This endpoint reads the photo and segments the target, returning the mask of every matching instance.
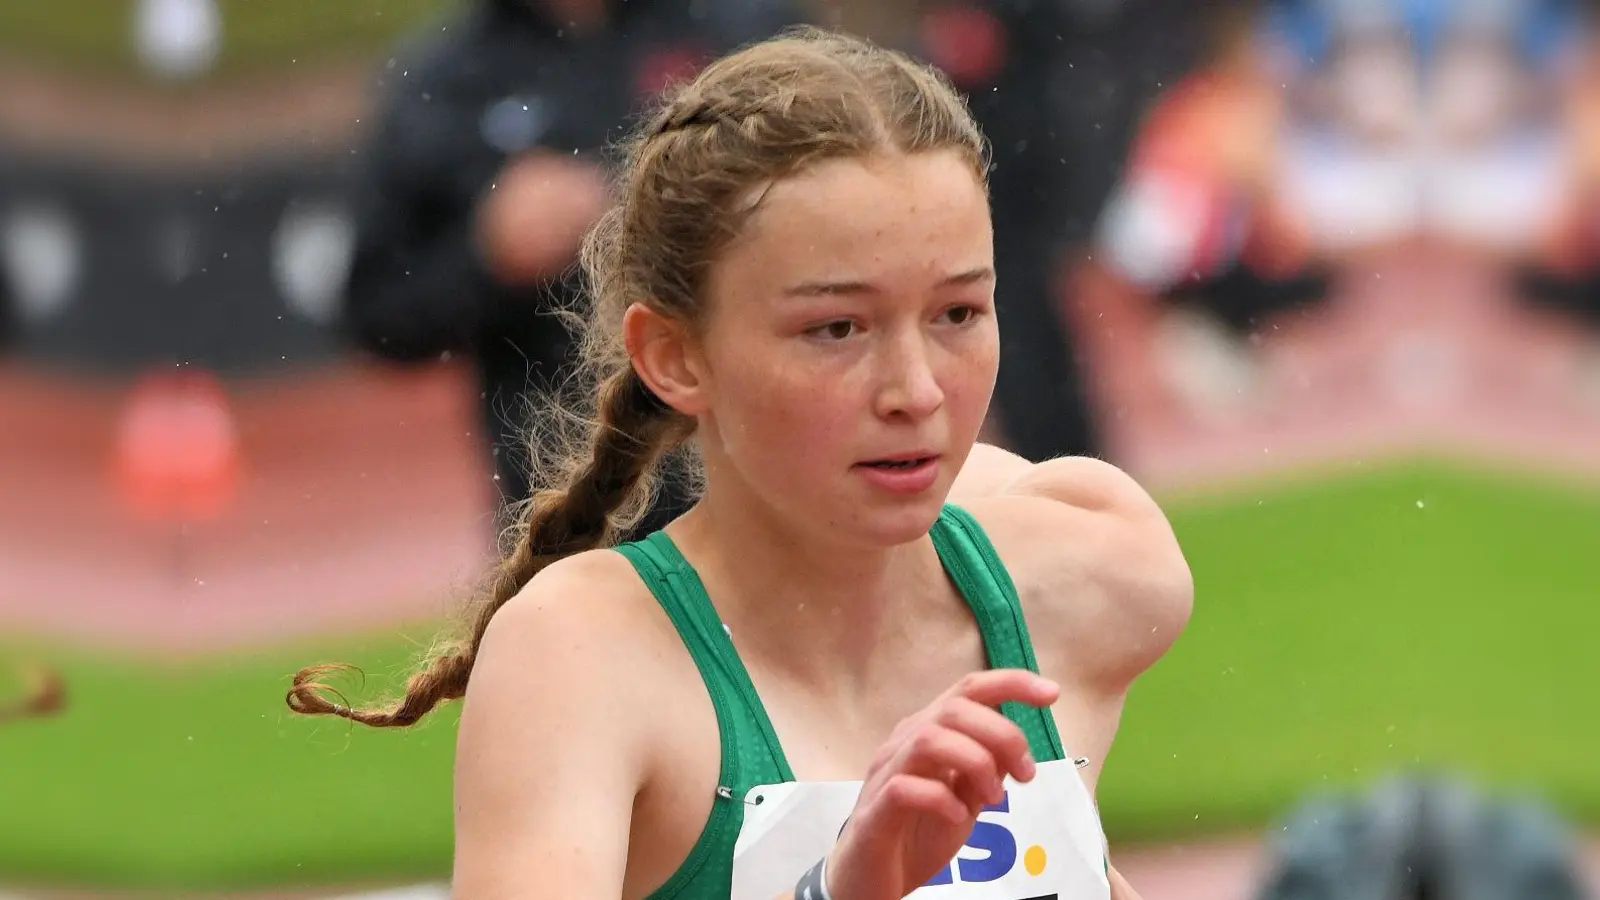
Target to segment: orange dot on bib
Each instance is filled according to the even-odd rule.
[[[1042,874],[1046,866],[1047,856],[1043,846],[1035,845],[1030,847],[1025,851],[1023,861],[1026,871],[1031,875],[1036,876]]]

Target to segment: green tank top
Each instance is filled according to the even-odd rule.
[[[734,846],[742,825],[746,795],[754,786],[796,781],[761,701],[699,577],[666,534],[659,531],[642,540],[619,546],[672,620],[697,665],[712,700],[720,730],[721,758],[717,799],[703,831],[684,863],[648,900],[727,900],[731,893]],[[930,533],[941,562],[975,616],[990,667],[1038,669],[1015,586],[981,527],[968,512],[947,504]],[[1063,760],[1065,754],[1051,710],[1012,703],[1000,710],[1025,732],[1036,760]]]

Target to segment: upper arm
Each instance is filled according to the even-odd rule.
[[[1072,656],[1084,667],[1084,678],[1119,696],[1137,676],[1156,662],[1170,647],[1189,621],[1194,593],[1190,569],[1167,518],[1155,500],[1132,478],[1107,462],[1074,456],[1038,464],[1012,483],[1007,493],[1032,501],[1011,541],[1041,578],[1043,614],[1050,616],[1060,634],[1093,636],[1074,641]]]
[[[1026,473],[1014,481],[1010,492],[1053,500],[1088,511],[1109,513],[1119,518],[1145,524],[1166,524],[1164,513],[1151,496],[1131,477],[1110,463],[1091,457],[1062,457],[1031,466]]]
[[[633,692],[626,689],[626,628],[615,627],[605,584],[616,579],[591,555],[566,560],[545,571],[494,618],[480,650],[465,701],[458,740],[455,789],[456,847],[453,896],[467,900],[514,898],[616,898],[622,896],[633,802],[646,767],[642,712],[629,709]]]
[[[961,504],[1005,493],[1013,483],[1031,471],[1032,465],[1028,460],[1000,447],[978,442],[973,447],[952,485],[948,499],[952,503]]]

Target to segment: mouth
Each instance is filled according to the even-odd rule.
[[[887,471],[901,471],[912,470],[928,464],[938,459],[937,454],[911,454],[866,461],[856,464],[861,467]]]
[[[935,486],[939,479],[940,467],[940,455],[926,451],[919,451],[863,461],[853,467],[866,482],[877,490],[900,495],[921,495]]]

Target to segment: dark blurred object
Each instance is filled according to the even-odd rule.
[[[1561,83],[1561,123],[1566,159],[1563,208],[1544,236],[1539,251],[1524,259],[1516,274],[1521,292],[1535,307],[1551,310],[1586,328],[1593,335],[1600,335],[1600,217],[1596,214],[1600,209],[1600,4],[1584,3],[1585,18],[1578,32],[1582,50]]]
[[[14,275],[5,267],[0,267],[0,357],[7,355],[12,349],[15,338],[17,313],[16,306],[16,288],[13,283]]]
[[[1327,298],[1332,275],[1322,267],[1312,268],[1281,278],[1263,274],[1242,263],[1233,263],[1217,275],[1177,285],[1163,296],[1164,301],[1173,305],[1203,310],[1224,324],[1236,338],[1247,340],[1265,320],[1293,310],[1311,308]]]
[[[994,5],[1012,37],[1010,63],[991,90],[974,95],[974,104],[995,146],[994,200],[1003,308],[1001,319],[1006,352],[996,399],[1008,436],[1024,454],[1036,458],[1068,452],[1100,454],[1104,439],[1090,414],[1076,328],[1060,314],[1060,295],[1077,289],[1073,280],[1058,277],[1062,258],[1072,267],[1095,255],[1092,243],[1096,224],[1124,170],[1142,115],[1161,93],[1210,56],[1234,33],[1226,24],[1247,18],[1257,4],[1244,0],[1199,5],[1173,0],[1041,2],[998,0]]]
[[[7,348],[37,364],[117,375],[180,365],[198,365],[229,378],[315,369],[335,358],[339,347],[329,330],[348,263],[349,233],[346,174],[326,156],[308,155],[290,159],[258,158],[213,168],[153,169],[111,164],[85,155],[8,152],[0,148],[0,299],[14,339]]]
[[[1059,263],[1063,256],[1080,257],[1125,156],[1140,110],[1163,86],[1194,64],[1205,48],[1205,6],[1173,0],[1045,2],[1038,0],[954,0],[930,5],[916,37],[922,55],[949,73],[968,98],[993,147],[992,195],[1003,359],[994,403],[1010,448],[1033,460],[1068,454],[1098,455],[1102,446],[1093,426],[1073,336],[1059,311]]]
[[[1394,778],[1363,794],[1317,797],[1302,803],[1271,836],[1271,871],[1255,900],[1581,900],[1585,895],[1575,850],[1564,825],[1548,808],[1533,800],[1487,795],[1464,781],[1435,776]]]
[[[490,257],[508,241],[485,237],[479,202],[511,162],[544,155],[594,169],[639,108],[671,80],[686,76],[711,58],[798,18],[783,2],[726,0],[475,0],[461,14],[433,28],[387,63],[380,79],[381,111],[360,162],[356,247],[345,304],[349,331],[361,345],[395,362],[425,362],[450,353],[470,353],[480,368],[501,496],[514,501],[529,496],[525,442],[532,428],[529,399],[553,390],[573,359],[571,337],[554,312],[579,298],[572,266],[559,266],[547,277],[526,277],[535,267]],[[586,206],[568,193],[549,205],[570,219]],[[677,495],[641,527],[658,527],[684,502]],[[543,204],[517,200],[509,212],[537,216]],[[528,260],[546,259],[544,252],[525,254]]]
[[[1553,272],[1547,268],[1532,266],[1522,266],[1515,271],[1516,283],[1522,296],[1535,306],[1565,315],[1592,333],[1600,336],[1600,271],[1588,271],[1575,274]]]
[[[1022,3],[994,0],[988,3],[949,3],[932,11],[924,21],[919,36],[924,54],[968,93],[972,108],[993,147],[991,192],[995,239],[998,319],[1003,352],[994,403],[1007,444],[1025,458],[1038,460],[1065,455],[1095,455],[1098,451],[1074,348],[1057,311],[1053,273],[1063,237],[1061,221],[1072,218],[1077,185],[1073,184],[1091,139],[1068,136],[1075,124],[1057,91],[1057,70],[1086,62],[1063,38],[1076,32],[1062,4]]]

